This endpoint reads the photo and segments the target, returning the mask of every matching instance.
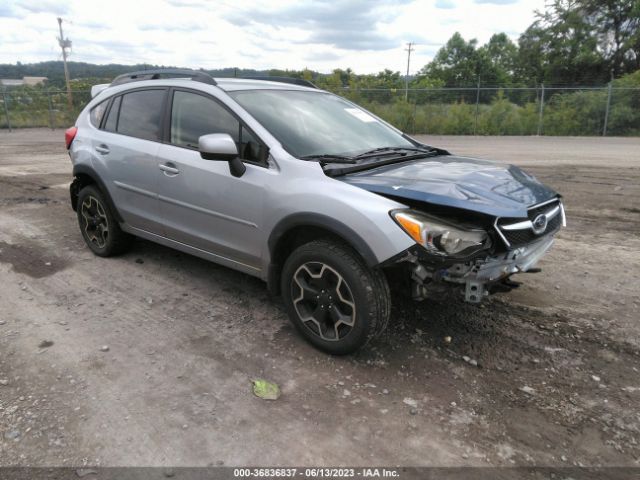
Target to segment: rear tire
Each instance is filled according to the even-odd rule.
[[[103,257],[113,256],[123,253],[130,247],[134,237],[122,231],[119,224],[110,208],[105,196],[95,185],[90,185],[83,188],[78,194],[77,215],[81,233],[85,242],[94,254]]]
[[[314,346],[327,353],[341,355],[352,353],[383,332],[388,324],[391,300],[386,278],[381,271],[369,268],[358,254],[345,244],[328,239],[321,239],[299,246],[286,260],[282,272],[281,289],[285,306],[290,319],[299,332]]]

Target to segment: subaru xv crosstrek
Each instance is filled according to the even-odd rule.
[[[491,292],[508,290],[519,284],[508,278],[515,273],[537,271],[535,265],[551,246],[558,231],[565,225],[565,214],[560,195],[515,166],[453,155],[442,149],[420,143],[354,103],[301,80],[279,78],[263,79],[213,78],[201,71],[161,70],[123,74],[108,85],[93,87],[94,96],[65,136],[73,167],[71,199],[85,243],[97,255],[106,257],[125,252],[134,237],[144,238],[266,280],[270,292],[281,295],[290,319],[304,337],[316,347],[333,354],[351,353],[381,333],[389,322],[391,301],[390,285],[404,290],[417,300],[442,294],[442,286],[457,288],[466,302],[479,302]]]

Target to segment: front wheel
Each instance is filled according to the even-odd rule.
[[[387,326],[390,310],[390,291],[385,277],[382,272],[368,267],[357,253],[344,244],[329,240],[316,240],[299,247],[289,256],[283,268],[281,290],[289,317],[300,333],[312,344],[325,352],[338,355],[351,353],[364,345],[383,331]]]

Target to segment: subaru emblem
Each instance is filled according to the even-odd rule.
[[[533,220],[532,224],[532,228],[535,234],[539,235],[543,233],[546,229],[547,225],[547,218],[545,214],[540,214]]]

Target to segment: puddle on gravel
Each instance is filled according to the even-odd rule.
[[[28,240],[25,240],[18,244],[9,244],[0,240],[0,263],[4,263],[11,264],[15,272],[22,273],[34,278],[42,278],[48,276],[65,269],[68,265],[68,261],[49,253],[40,245]]]

